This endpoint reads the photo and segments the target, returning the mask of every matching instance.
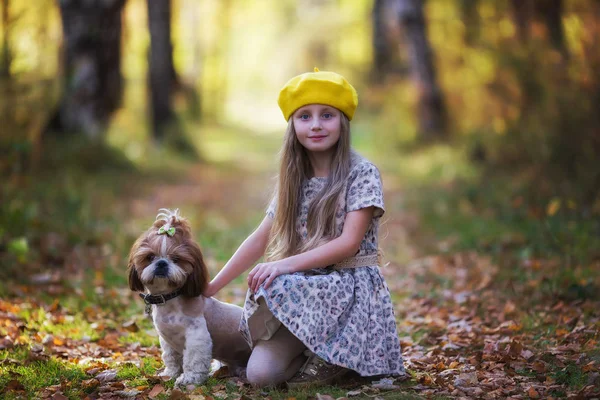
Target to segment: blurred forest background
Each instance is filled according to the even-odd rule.
[[[417,181],[432,172],[446,182],[477,178],[481,185],[489,184],[491,174],[498,179],[502,201],[524,211],[523,218],[543,219],[562,210],[584,220],[597,219],[600,212],[600,51],[600,4],[596,1],[573,0],[505,1],[469,0],[284,1],[276,2],[174,0],[170,1],[116,0],[41,2],[1,0],[0,90],[2,205],[0,240],[3,249],[16,238],[28,240],[31,217],[44,218],[43,206],[66,195],[59,182],[55,192],[36,199],[35,207],[20,198],[48,173],[66,179],[74,173],[70,164],[87,171],[150,164],[175,158],[246,163],[244,155],[226,148],[248,140],[248,131],[277,142],[284,127],[275,100],[278,90],[289,77],[318,67],[343,73],[356,87],[360,95],[354,142],[359,149],[373,153],[384,169],[401,174],[410,169]],[[230,142],[215,139],[223,128],[231,133]],[[478,193],[465,193],[467,202],[473,203]],[[430,158],[439,160],[433,168]]]
[[[0,0],[0,294],[7,299],[40,292],[51,295],[74,293],[98,303],[109,288],[125,289],[125,258],[133,240],[150,223],[159,207],[180,208],[192,222],[214,274],[260,219],[276,172],[277,154],[285,124],[275,101],[280,88],[291,76],[318,68],[342,73],[357,89],[360,104],[352,124],[354,146],[381,167],[387,192],[388,220],[383,246],[394,270],[392,279],[405,277],[405,266],[428,255],[474,253],[491,257],[502,282],[519,296],[582,301],[598,298],[600,262],[600,0],[291,0],[269,1],[229,0],[74,0],[44,1]],[[430,284],[440,289],[452,287],[457,260],[436,271]],[[412,295],[406,284],[390,284],[397,300]],[[224,298],[240,304],[245,289],[230,288]],[[598,335],[597,313],[591,329]],[[0,337],[11,333],[0,326]]]

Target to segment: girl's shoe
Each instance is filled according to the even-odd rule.
[[[311,352],[305,363],[293,377],[286,382],[289,389],[303,388],[320,385],[326,385],[340,378],[348,372],[348,369],[327,362],[315,354]]]

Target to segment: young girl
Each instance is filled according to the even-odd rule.
[[[248,275],[249,288],[239,329],[253,349],[247,368],[247,379],[256,386],[276,385],[285,382],[291,387],[328,383],[352,369],[363,376],[404,374],[401,351],[389,291],[378,266],[378,223],[384,211],[382,185],[378,169],[374,165],[351,150],[349,122],[353,117],[358,101],[356,90],[338,73],[319,71],[315,68],[315,72],[302,74],[291,79],[280,92],[278,103],[288,124],[281,153],[281,162],[276,191],[261,224],[243,243],[210,284],[205,295],[211,296],[255,263],[267,252],[267,262],[257,264]]]

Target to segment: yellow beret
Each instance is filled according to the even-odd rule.
[[[352,85],[342,76],[334,72],[322,71],[315,67],[314,72],[305,73],[292,78],[284,86],[279,93],[278,104],[286,120],[300,107],[310,104],[322,104],[332,106],[340,110],[351,120],[352,119],[358,103],[358,96],[356,91]]]

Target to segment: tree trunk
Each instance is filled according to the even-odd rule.
[[[149,74],[152,120],[152,130],[155,139],[160,142],[164,141],[166,127],[173,121],[174,117],[172,102],[172,91],[175,80],[175,71],[172,58],[171,27],[171,0],[147,0],[150,37]]]
[[[121,13],[126,0],[61,0],[59,4],[61,13],[64,39],[64,68],[65,74],[63,95],[59,109],[51,123],[50,130],[65,133],[82,132],[90,138],[100,137],[105,128],[112,113],[120,104],[123,86],[123,80],[120,69],[121,53],[121,34],[122,28]]]
[[[476,45],[478,39],[480,34],[480,21],[477,9],[480,0],[460,0],[460,7],[462,16],[465,26],[465,43],[470,46]]]
[[[547,0],[536,3],[538,11],[542,18],[546,27],[551,44],[565,59],[568,58],[568,51],[565,42],[565,38],[562,21],[563,1],[561,0]]]
[[[373,71],[374,77],[377,82],[381,82],[385,76],[389,69],[392,58],[390,46],[387,38],[383,12],[386,4],[386,0],[375,0],[374,3],[372,13],[372,25],[373,65]]]
[[[3,37],[1,53],[0,58],[0,78],[4,78],[6,79],[10,78],[11,55],[9,38],[10,34],[10,26],[9,14],[10,0],[2,0],[2,37]]]
[[[425,139],[431,139],[446,135],[446,111],[441,90],[437,82],[432,52],[426,33],[426,22],[424,17],[422,0],[396,0],[397,11],[400,23],[406,35],[411,67],[411,73],[419,91],[419,107],[418,112],[420,131]]]
[[[529,27],[531,23],[533,12],[533,3],[529,0],[511,0],[511,4],[514,18],[517,29],[517,36],[520,42],[524,45],[528,43],[529,39]]]

